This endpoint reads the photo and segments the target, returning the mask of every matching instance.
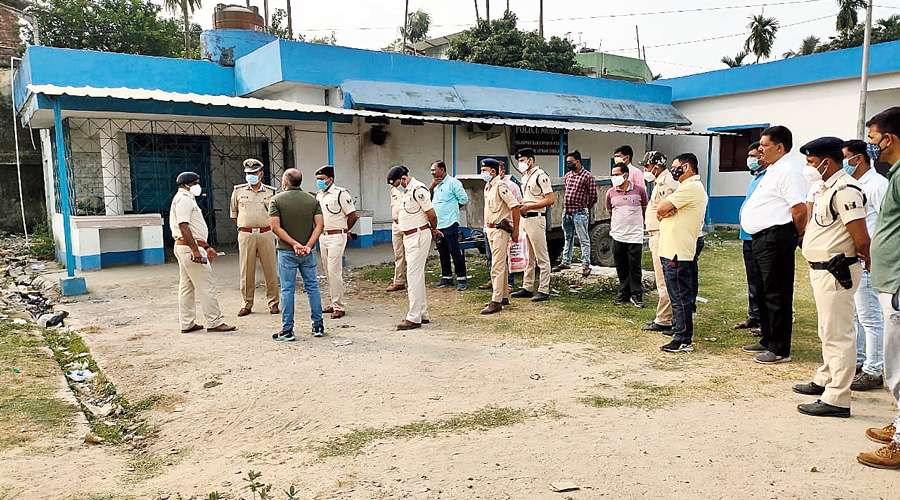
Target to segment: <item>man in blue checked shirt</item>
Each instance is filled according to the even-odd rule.
[[[440,234],[436,240],[436,245],[440,258],[442,274],[441,280],[436,284],[436,288],[443,288],[453,285],[451,261],[456,271],[458,291],[464,291],[467,287],[467,276],[464,256],[459,246],[459,233],[460,207],[468,204],[468,197],[460,181],[447,174],[445,162],[441,161],[434,161],[430,168],[433,181],[430,187],[432,195],[432,202],[437,218],[437,224]]]
[[[735,325],[733,329],[751,329],[751,334],[759,337],[760,318],[757,289],[760,278],[757,270],[756,261],[752,251],[751,236],[741,228],[740,237],[743,243],[743,253],[748,289],[748,314],[745,320]],[[762,159],[759,149],[759,141],[749,145],[747,156],[747,165],[752,176],[748,189],[746,197],[750,196],[757,186],[766,172],[767,163]]]

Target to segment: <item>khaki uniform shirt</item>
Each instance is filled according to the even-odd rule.
[[[401,204],[402,192],[395,187],[392,186],[390,192],[390,197],[392,217],[392,229],[397,227],[399,214],[401,208]]]
[[[247,183],[235,185],[231,196],[230,209],[230,217],[237,220],[237,226],[241,228],[261,228],[269,226],[268,216],[270,202],[276,191],[274,187],[262,184],[257,192]]]
[[[186,189],[179,188],[173,199],[170,207],[169,222],[173,238],[177,240],[182,238],[182,234],[178,224],[187,222],[195,240],[208,241],[208,228],[201,211],[197,204],[194,196]]]
[[[520,206],[520,204],[504,181],[498,175],[488,183],[485,190],[484,218],[485,224],[498,224],[505,219],[509,219],[512,223],[512,208]]]
[[[646,208],[645,227],[648,232],[659,230],[660,222],[656,216],[658,206],[660,202],[674,192],[679,185],[678,181],[673,178],[667,169],[663,169],[659,176],[657,176],[648,204]]]
[[[400,231],[406,231],[419,228],[430,223],[429,222],[426,212],[433,209],[430,192],[429,188],[419,181],[414,178],[410,178],[410,181],[400,199],[400,207],[398,215],[398,223]]]
[[[348,229],[347,224],[348,215],[356,211],[350,192],[344,188],[332,184],[327,191],[320,191],[316,194],[316,198],[321,207],[324,220],[324,231],[335,230]]]
[[[549,175],[539,167],[535,166],[523,176],[523,181],[522,190],[524,203],[530,204],[542,201],[545,195],[553,192],[550,180]],[[537,209],[530,212],[544,213],[547,207]]]
[[[843,254],[848,257],[855,257],[857,253],[855,245],[849,232],[846,228],[846,224],[857,219],[865,219],[866,209],[863,192],[858,181],[841,169],[824,182],[820,196],[816,200],[813,209],[813,215],[808,225],[802,248],[802,254],[810,262],[826,262],[836,255]],[[831,207],[838,213],[838,218],[834,219]]]

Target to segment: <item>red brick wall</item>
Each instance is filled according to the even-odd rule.
[[[10,56],[14,54],[12,47],[16,47],[21,43],[18,32],[18,15],[6,5],[0,3],[0,67],[8,67]]]

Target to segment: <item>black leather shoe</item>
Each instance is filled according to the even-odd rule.
[[[851,417],[850,409],[831,405],[818,400],[814,403],[802,404],[798,405],[798,411],[803,414],[814,416],[828,417],[847,418]]]
[[[531,300],[533,301],[531,302],[539,302],[546,301],[550,298],[548,294],[541,292],[537,292]]]
[[[510,294],[511,297],[516,298],[531,298],[535,295],[530,291],[523,288],[522,288]]]
[[[793,386],[792,390],[797,393],[805,395],[813,395],[818,396],[824,394],[825,388],[813,382],[810,382],[805,384],[797,384]]]

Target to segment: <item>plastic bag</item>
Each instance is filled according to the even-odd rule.
[[[524,272],[528,266],[529,260],[529,256],[526,245],[526,236],[524,230],[520,229],[518,237],[518,241],[509,240],[508,253],[510,273]]]

